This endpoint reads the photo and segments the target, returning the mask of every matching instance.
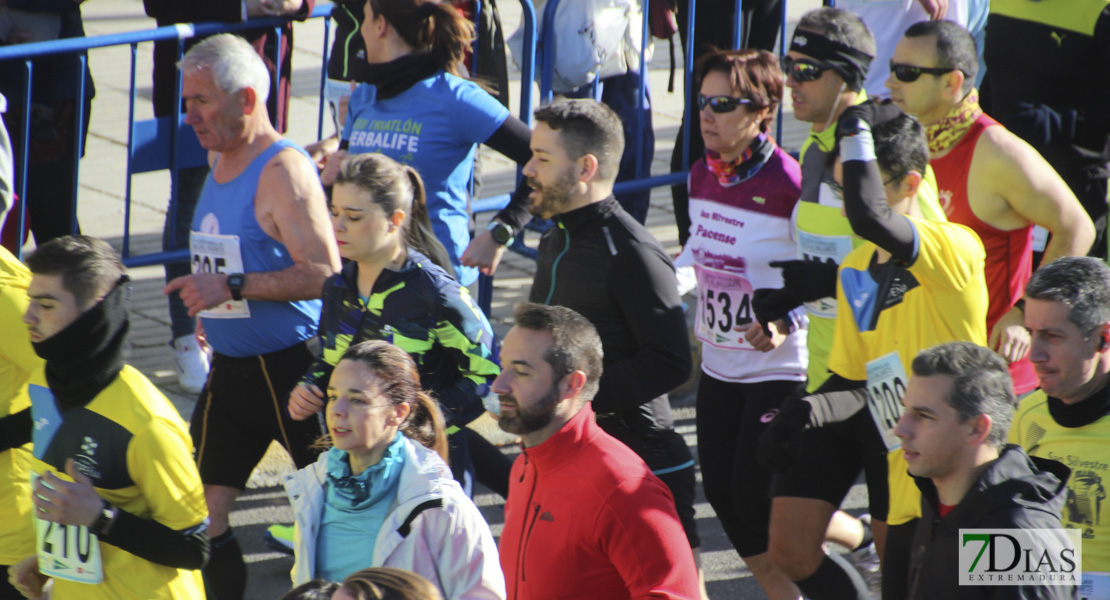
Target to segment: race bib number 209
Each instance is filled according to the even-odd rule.
[[[901,447],[901,440],[892,434],[903,409],[902,400],[905,394],[908,378],[898,352],[896,351],[867,362],[868,407],[889,451]]]

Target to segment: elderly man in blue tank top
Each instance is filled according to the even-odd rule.
[[[309,446],[320,434],[318,420],[292,421],[286,408],[290,390],[313,361],[305,341],[316,334],[323,283],[340,265],[324,196],[314,165],[303,149],[282,138],[269,121],[266,105],[270,77],[261,59],[245,41],[232,35],[217,35],[193,47],[181,62],[187,123],[193,127],[202,146],[209,151],[210,171],[196,209],[189,239],[193,274],[170,281],[164,293],[178,290],[191,316],[198,316],[198,336],[205,336],[214,353],[210,375],[193,414],[190,428],[211,517],[212,559],[204,575],[216,600],[242,599],[247,577],[241,551],[228,524],[229,510],[273,439],[282,444],[300,469],[314,462]]]

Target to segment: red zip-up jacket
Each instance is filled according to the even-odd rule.
[[[693,599],[699,597],[698,577],[686,536],[676,513],[670,491],[631,449],[603,431],[596,423],[591,406],[587,403],[567,424],[542,444],[525,450],[513,465],[499,554],[510,600],[573,598],[577,600],[660,599]]]

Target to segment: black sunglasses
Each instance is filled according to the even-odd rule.
[[[959,70],[959,69],[948,67],[923,67],[897,63],[890,61],[890,70],[899,81],[909,83],[916,81],[923,74],[928,74],[938,76]]]
[[[813,61],[801,59],[797,59],[787,56],[782,59],[782,68],[784,73],[788,76],[792,77],[800,83],[814,81],[820,78],[823,72],[833,68],[832,65],[819,63]]]
[[[739,106],[753,103],[750,99],[738,98],[727,96],[707,96],[702,94],[698,94],[697,99],[699,110],[704,110],[708,105],[713,112],[719,114],[733,112]]]

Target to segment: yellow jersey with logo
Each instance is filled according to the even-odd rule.
[[[801,147],[802,191],[793,216],[800,259],[824,261],[839,265],[850,252],[865,241],[855,235],[843,213],[843,201],[832,182],[832,172],[825,164],[827,155],[835,143],[835,125],[819,133],[811,133]],[[807,344],[809,356],[807,391],[814,392],[829,376],[828,359],[833,345],[837,302],[833,297],[806,303],[809,320]],[[947,218],[939,203],[936,179],[930,166],[926,171],[917,196],[918,203],[924,217],[931,221],[946,222]],[[866,95],[861,93],[857,103],[865,101]]]
[[[193,446],[186,426],[171,402],[135,368],[126,365],[114,381],[84,407],[60,411],[40,369],[22,393],[32,405],[35,420],[33,472],[41,476],[49,470],[66,481],[73,481],[65,473],[65,462],[72,457],[79,471],[91,478],[98,494],[112,504],[143,519],[152,519],[176,531],[188,531],[207,526],[207,511],[203,488],[193,457]],[[190,600],[206,598],[200,570],[187,570],[158,565],[100,540],[103,582],[97,585],[56,579],[53,593],[57,598],[152,600]]]
[[[33,351],[23,318],[29,304],[27,290],[31,277],[29,270],[9,251],[0,246],[0,418],[29,408],[26,398],[19,398],[19,392],[33,372],[41,368],[43,360]],[[0,520],[0,565],[12,565],[34,553],[33,531],[29,528],[31,509],[29,481],[30,444],[0,453],[0,515],[5,515]]]
[[[1041,390],[1037,390],[1022,400],[1015,414],[1009,433],[1009,441],[1021,446],[1029,455],[1058,461],[1072,470],[1067,482],[1068,494],[1061,520],[1065,528],[1075,528],[1082,531],[1082,567],[1084,572],[1110,572],[1110,514],[1102,515],[1103,506],[1110,509],[1107,493],[1110,488],[1110,415],[1104,416],[1090,424],[1079,427],[1065,427],[1058,424],[1049,412],[1047,395]]]
[[[878,246],[866,241],[844,258],[838,273],[838,313],[829,370],[847,379],[867,381],[870,396],[868,409],[879,416],[887,407],[886,432],[876,416],[877,426],[887,439],[893,439],[889,432],[901,411],[901,401],[913,360],[920,351],[949,341],[968,341],[983,345],[987,343],[986,320],[988,297],[984,274],[984,250],[981,242],[972,230],[962,225],[909,218],[913,228],[915,248],[913,259],[907,265],[893,259],[881,264],[877,262]],[[920,493],[909,476],[901,447],[889,442],[890,508],[888,524],[902,524],[920,516]]]

